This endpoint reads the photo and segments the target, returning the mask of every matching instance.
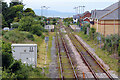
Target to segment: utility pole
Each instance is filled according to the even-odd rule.
[[[46,16],[50,16],[48,14],[48,9],[51,7],[46,7],[47,12],[45,13],[47,13]]]
[[[83,12],[84,14],[84,10],[85,6],[81,6],[83,7]]]
[[[41,16],[43,16],[43,10],[47,7],[45,6],[41,6]]]
[[[81,10],[79,9],[83,6],[78,6],[79,10],[79,15],[81,12],[80,13]]]
[[[72,8],[75,9],[75,13],[77,13],[76,8],[77,7]]]

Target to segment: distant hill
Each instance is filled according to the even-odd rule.
[[[61,12],[53,10],[44,10],[42,11],[44,16],[54,17],[52,16],[57,17],[63,17],[61,18],[66,17],[71,17],[76,13],[63,12]],[[41,10],[39,9],[34,9],[34,10],[37,15],[41,15]]]

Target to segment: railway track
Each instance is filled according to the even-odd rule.
[[[91,55],[91,54],[83,45],[82,43],[81,45],[81,43],[71,31],[70,33],[70,29],[66,28],[64,29],[66,30],[68,35],[76,49],[79,53],[85,63],[88,67],[91,72],[96,80],[98,80],[102,77],[99,76],[100,74],[106,78],[108,80],[114,80],[112,76],[103,68],[103,65],[102,67],[93,55]]]
[[[60,68],[60,73],[62,80],[66,79],[67,78],[75,78],[73,79],[78,80],[78,78],[73,65],[71,58],[69,54],[69,52],[63,37],[61,32],[60,31],[56,33],[56,45],[58,49],[58,55],[59,59],[58,57],[59,61],[59,65],[60,63],[59,68],[60,66],[59,70]]]

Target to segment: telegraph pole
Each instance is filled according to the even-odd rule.
[[[83,12],[84,14],[84,10],[85,6],[81,6],[83,7]]]
[[[51,7],[46,7],[47,12],[45,13],[47,13],[46,16],[50,16],[48,14],[48,9]]]

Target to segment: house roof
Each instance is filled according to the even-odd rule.
[[[120,4],[120,2],[116,2],[118,3],[115,3],[106,8],[102,10],[92,10],[91,13],[91,18],[95,19],[104,20],[109,20],[116,19],[120,19],[119,15],[117,14],[120,14],[120,10],[119,12],[120,8],[119,10],[120,6],[120,5],[117,4]]]
[[[120,2],[117,2],[113,4],[104,9],[105,10],[113,10],[117,8],[119,6]]]
[[[98,19],[103,20],[112,20],[116,19],[116,20],[120,19],[120,14],[119,16],[120,12],[120,8],[116,9],[116,10],[106,13],[105,16],[102,16]]]
[[[73,19],[79,19],[81,14],[76,14],[78,15],[73,15]]]
[[[81,14],[73,15],[73,19],[79,19],[80,17],[84,17],[85,14],[86,16],[86,14],[91,12],[87,11],[85,13]]]
[[[101,16],[109,11],[110,10],[92,10],[91,13],[91,18],[95,19],[99,19],[100,17]]]
[[[91,12],[87,11],[85,13],[81,14],[81,17],[85,17],[83,16],[86,15],[86,14]]]

